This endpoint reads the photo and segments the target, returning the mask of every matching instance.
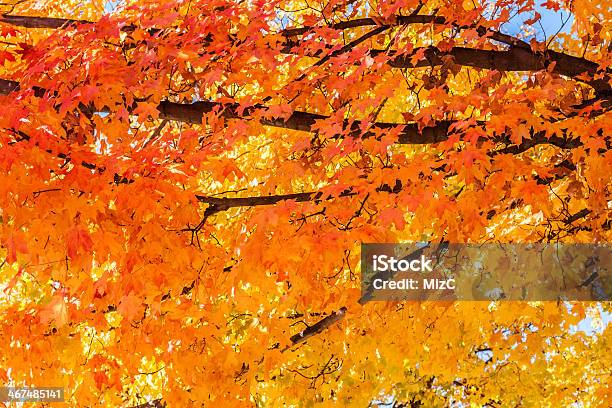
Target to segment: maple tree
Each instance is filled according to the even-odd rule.
[[[502,302],[369,302],[361,298],[359,275],[360,242],[442,241],[459,242],[610,242],[611,236],[611,16],[604,0],[423,1],[299,0],[122,1],[109,13],[103,2],[9,0],[0,5],[0,243],[0,383],[64,387],[69,406],[201,406],[214,401],[229,405],[368,405],[392,400],[396,406],[445,406],[457,401],[477,406],[560,405],[608,406],[610,327],[593,337],[571,328],[587,316],[597,320],[610,303]],[[536,7],[573,13],[570,29],[545,35]],[[517,35],[509,35],[504,28],[515,14],[532,16]]]

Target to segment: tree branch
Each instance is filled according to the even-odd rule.
[[[149,402],[137,405],[138,406],[133,406],[130,408],[166,408],[166,403],[161,400],[163,399],[156,399]]]
[[[309,192],[278,195],[262,196],[240,197],[233,198],[225,197],[213,197],[196,195],[196,199],[202,203],[209,204],[208,215],[212,215],[218,212],[224,211],[231,208],[240,207],[251,207],[273,205],[282,201],[289,200],[293,200],[297,202],[301,202],[312,201],[317,202],[342,197],[347,197],[357,195],[352,189],[347,189],[334,197],[330,195],[324,196],[323,192]]]
[[[259,105],[249,109],[245,109],[241,116],[238,112],[238,104],[222,104],[215,102],[203,101],[190,104],[183,104],[164,101],[159,104],[160,117],[176,121],[197,124],[201,124],[203,115],[215,111],[219,112],[221,116],[227,119],[245,119],[251,116],[256,109],[264,110],[268,107]],[[448,139],[448,128],[451,122],[441,122],[431,127],[427,127],[420,131],[416,123],[407,124],[378,122],[373,125],[373,129],[387,130],[400,126],[402,130],[399,137],[399,144],[421,144],[438,143]],[[264,125],[293,130],[312,132],[317,121],[329,119],[329,116],[300,111],[294,111],[287,119],[279,118],[261,118],[260,122]],[[353,123],[349,132],[353,135],[360,134],[364,137],[370,137],[374,134],[370,132],[363,133],[360,129],[359,123]],[[347,121],[345,127],[349,126]]]
[[[434,47],[424,49],[425,58],[413,63],[410,59],[418,52],[422,52],[423,49],[416,49],[409,55],[398,56],[389,61],[390,65],[397,68],[408,68],[425,67],[444,64],[443,56],[452,56],[454,64],[484,69],[504,71],[535,71],[547,69],[551,64],[555,63],[552,72],[576,79],[583,75],[595,76],[599,67],[597,63],[581,58],[550,50],[538,54],[522,48],[511,48],[507,50],[488,50],[460,47],[454,47],[449,51],[441,51]],[[594,80],[580,80],[590,85],[599,93],[607,95],[611,90],[609,83],[609,75],[605,74],[605,78]],[[372,55],[383,54],[384,50],[371,50]]]
[[[580,219],[585,217],[591,213],[592,211],[586,208],[585,208],[572,215],[568,218],[564,220],[564,224],[568,225]]]
[[[347,309],[346,307],[341,307],[338,311],[334,312],[298,333],[290,337],[293,346],[303,342],[342,320],[345,316]]]
[[[203,115],[212,112],[217,112],[222,118],[247,120],[252,118],[257,111],[264,112],[269,108],[263,105],[256,105],[245,109],[239,114],[239,104],[226,104],[209,101],[203,101],[186,104],[165,101],[161,101],[157,107],[161,119],[196,124],[201,124]],[[384,131],[401,127],[397,143],[410,145],[433,144],[449,140],[449,129],[453,122],[449,121],[441,121],[432,126],[419,129],[418,123],[399,123],[377,122],[372,124],[369,131],[363,132],[359,121],[352,122],[344,121],[344,129],[348,130],[347,134],[352,137],[366,138],[373,137],[376,131]],[[267,126],[307,132],[314,132],[318,121],[329,119],[329,116],[295,110],[287,119],[275,117],[269,118],[262,117],[258,113],[260,123]],[[508,146],[494,154],[504,153],[515,154],[521,153],[536,145],[543,144],[549,144],[562,148],[575,148],[583,145],[579,139],[557,136],[546,137],[545,132],[536,132],[531,129],[532,138],[519,146]],[[11,92],[20,90],[18,82],[0,79],[0,94],[6,95]],[[497,142],[511,144],[508,136],[503,136],[496,139]],[[44,89],[36,88],[34,93],[38,96],[44,95]],[[107,113],[108,109],[103,108],[99,110]],[[136,109],[136,105],[129,109]]]
[[[53,29],[64,28],[78,24],[94,24],[90,21],[70,19],[58,18],[11,15],[2,15],[0,18],[0,23],[3,23],[26,28],[48,28]]]
[[[431,24],[444,25],[449,23],[444,17],[433,15],[411,15],[407,16],[397,16],[390,18],[386,24],[390,26],[399,26],[415,24]],[[481,26],[459,26],[453,23],[453,26],[460,29],[475,28],[481,36],[487,36],[493,40],[517,47],[530,49],[529,44],[515,37]],[[373,18],[360,18],[358,19],[350,20],[329,25],[328,27],[337,30],[341,30],[366,26],[372,26],[379,25]],[[302,35],[316,28],[311,26],[296,28],[289,28],[281,31],[281,36],[290,37]]]

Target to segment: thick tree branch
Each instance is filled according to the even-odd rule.
[[[268,118],[262,117],[261,112],[265,113],[267,106],[259,105],[244,109],[239,113],[239,104],[223,104],[218,102],[204,101],[185,104],[163,101],[157,107],[161,119],[201,125],[204,114],[215,112],[227,119],[239,119],[246,120],[253,119],[257,110],[260,123],[267,126],[307,132],[314,132],[318,121],[329,119],[329,116],[295,110],[288,118]],[[360,122],[350,122],[345,121],[344,126],[349,136],[367,138],[375,135],[375,131],[382,131],[400,128],[398,143],[413,145],[440,143],[449,139],[449,128],[453,122],[443,121],[431,126],[419,130],[418,124],[414,123],[403,124],[399,123],[376,122],[371,126],[369,131],[363,132]],[[531,130],[531,138],[520,145],[512,145],[506,135],[498,137],[495,141],[509,145],[500,150],[496,151],[491,154],[519,154],[536,145],[547,144],[569,149],[578,147],[583,144],[579,139],[553,135],[548,138],[544,132],[536,132]],[[0,79],[0,94],[6,95],[19,89],[19,82]],[[44,95],[44,90],[36,87],[35,94],[39,96]]]
[[[450,136],[449,128],[454,123],[450,121],[441,121],[432,126],[419,129],[418,123],[411,123],[403,124],[399,123],[377,122],[372,125],[369,131],[362,132],[360,122],[349,123],[345,121],[344,126],[349,136],[364,138],[374,137],[376,131],[382,131],[400,128],[398,143],[410,145],[434,144],[446,141]],[[247,119],[252,115],[255,109],[266,110],[266,106],[256,106],[250,109],[245,109],[241,116],[238,112],[238,105],[224,105],[214,102],[196,102],[192,104],[181,104],[163,101],[158,105],[161,118],[196,124],[201,124],[203,114],[215,111],[227,119]],[[264,125],[274,127],[309,132],[314,132],[318,121],[329,119],[328,116],[300,111],[294,111],[287,119],[279,118],[261,118],[260,122]],[[519,146],[507,146],[505,151],[499,151],[495,154],[507,153],[512,154],[522,153],[535,145],[548,144],[566,149],[570,149],[582,146],[582,142],[576,138],[555,135],[547,137],[545,132],[536,132],[531,129],[532,138]],[[502,135],[496,141],[511,145],[508,135]]]
[[[221,104],[214,102],[203,101],[190,104],[182,104],[165,101],[159,104],[160,117],[171,120],[196,124],[201,124],[203,114],[218,111],[225,119],[245,119],[251,116],[255,109],[265,110],[266,106],[257,106],[251,109],[245,109],[241,116],[238,112],[238,105]],[[435,126],[423,128],[420,132],[417,123],[405,124],[377,122],[373,125],[372,130],[389,130],[398,126],[402,127],[398,143],[403,144],[421,144],[438,143],[448,139],[448,128],[451,122],[441,122]],[[328,116],[300,111],[294,111],[287,119],[279,118],[261,118],[260,122],[264,125],[293,130],[312,132],[318,121],[329,119]],[[360,134],[364,137],[373,136],[372,132],[362,132],[358,122],[354,122],[351,127],[350,133],[355,135]],[[346,122],[344,126],[350,126]]]
[[[588,60],[549,50],[541,53],[535,53],[529,50],[521,48],[511,48],[507,50],[488,50],[460,47],[454,47],[449,51],[441,51],[436,48],[415,49],[410,55],[398,56],[392,59],[389,63],[392,67],[403,68],[425,67],[445,64],[444,57],[452,57],[453,62],[458,65],[486,69],[504,71],[535,71],[547,69],[554,63],[553,72],[559,74],[576,79],[584,75],[594,76],[599,68],[598,64]],[[598,93],[609,94],[611,89],[609,82],[609,74],[603,79],[587,79],[583,80],[595,89]],[[411,56],[424,51],[425,58],[413,63]],[[375,55],[386,52],[381,50],[373,50],[371,54]]]
[[[448,140],[450,135],[449,129],[453,121],[441,121],[434,125],[420,130],[418,124],[414,123],[403,124],[399,123],[376,122],[372,126],[370,131],[362,132],[359,122],[345,123],[345,129],[350,128],[348,133],[352,136],[366,138],[374,136],[374,130],[389,130],[401,127],[398,140],[398,144],[434,144]],[[215,111],[220,112],[221,116],[230,119],[246,119],[252,114],[254,109],[266,110],[266,106],[257,106],[252,109],[245,109],[242,115],[238,114],[238,105],[224,105],[214,102],[196,102],[192,104],[181,104],[169,102],[161,102],[158,108],[163,118],[189,123],[200,124],[203,114]],[[260,118],[261,123],[268,126],[300,131],[313,132],[317,121],[329,119],[329,116],[299,111],[294,111],[287,119],[279,118]],[[550,144],[562,148],[575,148],[582,145],[579,139],[556,136],[546,137],[545,132],[532,132],[532,141],[528,141],[520,146],[514,146],[508,147],[506,152],[500,151],[496,154],[505,153],[517,154],[539,144]],[[503,137],[498,141],[510,144],[508,137]]]
[[[0,23],[3,23],[26,28],[44,28],[55,29],[68,27],[77,24],[92,24],[92,21],[70,19],[45,17],[10,15],[2,15],[0,18]]]

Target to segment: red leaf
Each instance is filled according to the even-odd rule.
[[[11,52],[5,51],[0,51],[0,63],[3,64],[4,64],[5,61],[13,62],[16,60],[14,56]]]
[[[11,234],[4,240],[4,244],[7,248],[8,254],[7,252],[6,263],[14,263],[17,259],[17,255],[19,252],[23,253],[27,253],[28,251],[27,245],[22,233],[16,232]]]
[[[88,231],[87,231],[81,227],[77,227],[68,231],[66,239],[67,243],[67,250],[69,258],[74,258],[83,253],[90,252],[93,246],[93,242]]]
[[[1,27],[0,28],[0,36],[3,37],[8,37],[15,36],[18,32],[16,29],[10,26],[3,26]]]

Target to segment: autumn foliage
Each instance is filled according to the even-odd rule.
[[[610,406],[610,327],[590,335],[574,327],[583,320],[595,324],[610,303],[516,302],[360,302],[359,248],[360,242],[607,242],[611,240],[612,20],[608,1],[601,0],[393,1],[321,0],[132,0],[109,4],[103,1],[9,0],[0,4],[0,383],[66,387],[66,406],[310,406],[315,405],[364,406],[392,400],[396,406],[571,406]],[[542,30],[541,10],[573,16],[557,33]],[[516,16],[526,16],[520,29],[508,30]]]

